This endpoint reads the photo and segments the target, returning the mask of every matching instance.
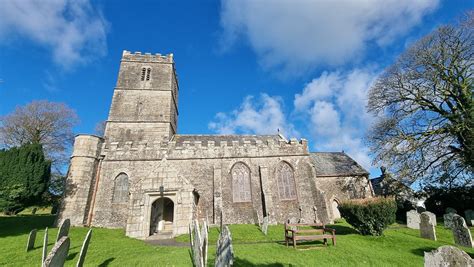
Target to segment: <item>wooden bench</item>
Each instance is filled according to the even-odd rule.
[[[326,228],[324,224],[303,224],[285,223],[285,242],[287,247],[290,240],[293,244],[293,247],[296,248],[296,244],[298,240],[309,241],[319,240],[323,240],[324,245],[328,245],[327,239],[332,239],[332,243],[335,247],[336,243],[336,239],[335,230],[336,229]],[[307,228],[310,227],[313,229],[300,229],[303,228]]]

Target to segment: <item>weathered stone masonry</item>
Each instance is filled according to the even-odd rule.
[[[171,236],[186,233],[192,219],[208,220],[212,223],[219,223],[221,214],[224,223],[255,223],[268,216],[271,223],[281,223],[290,218],[308,222],[329,222],[338,217],[337,204],[342,199],[372,197],[372,191],[368,182],[368,173],[344,153],[309,153],[307,140],[287,139],[280,135],[177,135],[178,99],[178,84],[172,54],[167,56],[124,52],[104,137],[81,135],[76,137],[68,175],[66,191],[58,219],[70,218],[73,225],[89,225],[114,228],[124,228],[128,236],[139,238],[163,234]]]

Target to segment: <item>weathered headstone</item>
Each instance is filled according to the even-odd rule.
[[[424,211],[428,214],[429,217],[430,215],[430,219],[434,226],[438,225],[437,224],[437,221],[436,214],[433,213],[428,211]]]
[[[203,267],[204,265],[203,257],[202,252],[202,246],[201,235],[199,227],[199,224],[197,220],[194,220],[192,225],[193,229],[193,238],[194,236],[192,243],[193,245],[191,249],[193,258],[193,263],[195,267]]]
[[[83,242],[78,261],[76,267],[82,267],[84,263],[88,248],[91,237],[92,231],[90,228]]]
[[[267,235],[268,229],[268,218],[266,215],[263,219],[263,222],[261,226],[261,230],[264,235]]]
[[[456,267],[474,267],[474,260],[465,252],[453,246],[442,246],[437,249],[430,252],[424,252],[424,267]]]
[[[430,212],[422,212],[420,216],[420,237],[433,240],[437,240],[436,235],[435,225],[432,220],[432,216],[430,216]]]
[[[34,229],[32,230],[31,230],[28,236],[27,244],[26,249],[27,252],[32,249],[33,249],[35,242],[37,231],[38,230]]]
[[[457,213],[457,212],[454,208],[448,207],[445,209],[446,214],[447,213]]]
[[[420,227],[420,214],[415,210],[411,210],[406,213],[407,223],[407,227],[413,229],[419,229]]]
[[[201,229],[201,252],[203,260],[203,266],[207,266],[207,262],[208,244],[208,228],[207,223],[205,220]]]
[[[452,226],[453,222],[453,217],[458,214],[454,213],[448,213],[443,215],[444,227],[450,229],[452,229],[453,225]]]
[[[468,227],[467,226],[465,221],[463,217],[458,215],[454,215],[453,219],[452,230],[455,242],[458,245],[472,248],[473,247],[473,243],[472,236]]]
[[[46,227],[44,234],[43,244],[42,253],[42,261],[43,263],[46,259],[47,255],[48,239],[48,228]]]
[[[469,209],[464,211],[466,222],[469,225],[474,226],[474,210]]]
[[[62,237],[67,236],[68,236],[69,231],[70,227],[70,221],[69,219],[65,219],[62,223],[59,228],[57,237],[56,242],[58,242]]]
[[[231,234],[228,228],[228,226],[224,226],[219,236],[219,238],[217,242],[216,252],[215,265],[217,267],[223,267],[232,266],[233,264],[233,259],[234,255],[233,252],[232,239]]]
[[[35,215],[37,211],[37,208],[36,207],[32,209],[32,215]]]
[[[68,255],[70,245],[70,241],[69,237],[65,236],[63,236],[54,246],[48,255],[43,264],[43,267],[51,267],[64,266],[64,262],[65,262]]]

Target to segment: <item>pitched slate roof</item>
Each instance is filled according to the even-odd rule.
[[[207,146],[208,141],[214,141],[215,146],[219,146],[223,143],[227,143],[228,146],[232,145],[232,141],[239,141],[239,145],[243,145],[245,141],[250,141],[251,144],[256,144],[257,139],[264,142],[271,140],[278,142],[280,140],[284,140],[283,136],[277,135],[183,135],[177,134],[173,136],[172,141],[175,141],[177,146],[182,146],[185,141],[192,143],[196,141],[201,141],[202,146]]]
[[[354,160],[343,152],[311,152],[310,155],[316,170],[316,176],[339,176],[362,175],[368,175],[369,173]]]

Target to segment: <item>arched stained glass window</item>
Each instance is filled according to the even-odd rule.
[[[121,173],[115,178],[114,183],[113,199],[112,200],[113,203],[124,203],[128,202],[129,196],[129,186],[128,175],[124,173]]]
[[[250,170],[245,164],[238,162],[232,168],[231,172],[232,176],[233,202],[251,202],[251,195],[250,174]]]
[[[294,173],[292,167],[286,162],[282,162],[278,167],[277,176],[279,193],[280,199],[285,200],[289,200],[296,199],[296,193]]]

